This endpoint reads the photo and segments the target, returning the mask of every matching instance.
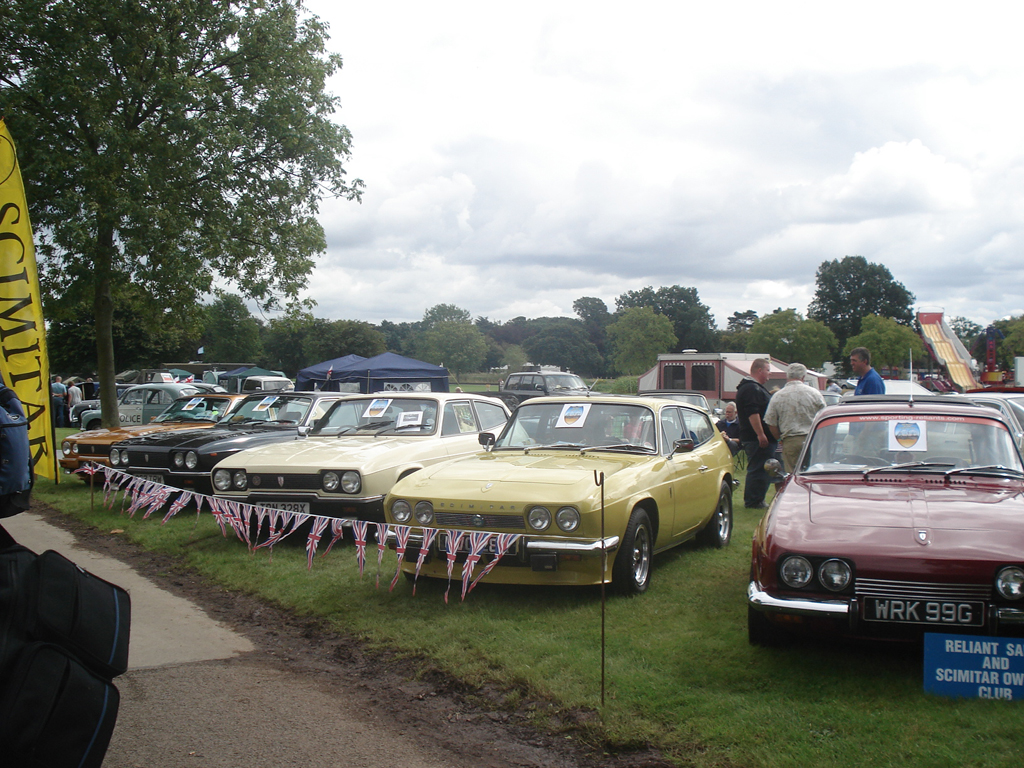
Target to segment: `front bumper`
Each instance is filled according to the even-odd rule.
[[[843,620],[851,629],[857,626],[860,612],[860,604],[856,597],[841,599],[827,600],[774,596],[762,590],[754,580],[748,584],[748,605],[758,611],[768,614]],[[1024,609],[998,605],[989,603],[987,608],[986,619],[987,631],[998,635],[1001,628],[1024,629]]]

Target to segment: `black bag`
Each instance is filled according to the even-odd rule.
[[[127,670],[130,627],[130,598],[125,589],[97,577],[52,550],[39,555],[18,544],[0,526],[0,758],[9,754],[20,758],[14,765],[60,768],[64,766],[100,766],[116,721],[120,695],[110,680]]]
[[[61,647],[45,643],[30,643],[24,647],[11,668],[4,673],[4,682],[0,689],[0,755],[5,755],[4,764],[29,768],[99,768],[103,761],[116,721],[119,705],[119,693],[110,680],[99,676],[81,664]]]

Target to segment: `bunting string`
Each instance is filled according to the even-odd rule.
[[[320,557],[325,557],[344,536],[344,527],[351,527],[360,577],[365,573],[367,547],[371,524],[367,521],[303,514],[250,504],[164,485],[96,464],[87,464],[74,471],[90,477],[103,472],[103,506],[112,510],[121,494],[120,512],[132,518],[141,510],[143,520],[168,506],[160,524],[165,524],[190,504],[195,504],[197,519],[205,508],[213,515],[224,537],[230,530],[251,552],[265,548],[271,557],[275,545],[310,521],[311,525],[306,541],[307,570],[311,571],[321,542],[330,537]],[[377,570],[375,582],[378,589],[385,551],[393,541],[397,564],[388,589],[394,591],[407,558],[411,558],[410,544],[416,531],[420,534],[412,587],[413,596],[421,570],[436,541],[446,560],[447,585],[443,600],[448,603],[455,564],[461,552],[465,554],[460,576],[462,601],[483,580],[514,547],[523,535],[482,531],[465,531],[374,523],[377,547]],[[259,541],[266,524],[266,539]]]

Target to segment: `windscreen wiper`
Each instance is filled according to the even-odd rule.
[[[945,473],[946,477],[956,474],[987,474],[999,476],[1018,477],[1016,478],[1024,477],[1024,474],[1018,470],[998,464],[962,467],[949,470]]]
[[[936,462],[914,461],[891,465],[871,468],[862,471],[864,476],[879,472],[898,470],[905,470],[922,468],[927,469],[950,467],[954,466],[952,462]]]

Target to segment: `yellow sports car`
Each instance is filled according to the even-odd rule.
[[[395,483],[385,502],[386,519],[402,537],[408,556],[401,566],[408,573],[448,579],[448,542],[452,541],[456,561],[476,557],[488,583],[586,585],[610,581],[622,594],[645,592],[650,580],[652,556],[696,536],[717,548],[729,543],[732,530],[733,459],[728,447],[706,411],[677,401],[657,398],[601,396],[535,398],[520,405],[498,437],[484,432],[479,439],[488,452],[426,468]],[[431,547],[424,560],[415,556],[425,539]]]

